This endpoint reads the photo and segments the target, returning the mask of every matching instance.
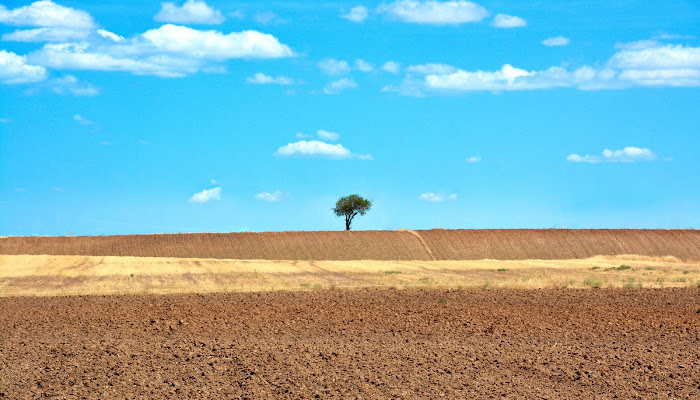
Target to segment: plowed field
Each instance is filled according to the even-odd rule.
[[[330,398],[574,398],[578,399],[601,398],[700,398],[700,288],[675,289],[551,290],[328,290],[308,292],[240,293],[197,295],[163,295],[44,297],[0,298],[0,397],[9,398]]]
[[[630,254],[656,257],[671,256],[684,260],[700,260],[700,230],[694,230],[564,229],[460,230],[448,230],[437,229],[416,231],[364,231],[229,233],[206,233],[64,237],[0,237],[0,254],[112,256],[236,259],[253,260],[480,260],[485,259],[508,260],[539,259],[547,260],[587,258],[602,255],[608,256]]]

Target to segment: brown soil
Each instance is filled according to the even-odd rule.
[[[582,290],[481,290],[465,291],[417,290],[379,290],[253,293],[155,296],[21,297],[0,299],[0,398],[72,397],[79,398],[391,398],[639,398],[700,398],[700,292],[697,288],[680,289]]]
[[[614,230],[526,229],[498,230],[447,230],[437,229],[418,231],[367,231],[228,233],[169,234],[66,237],[0,237],[0,254],[119,256],[286,260],[466,260],[579,259],[602,255],[634,254],[644,256],[673,256],[683,260],[700,260],[700,230],[640,230],[618,229]]]

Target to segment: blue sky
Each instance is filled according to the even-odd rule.
[[[339,196],[357,193],[374,201],[373,210],[353,222],[353,229],[441,228],[698,228],[700,224],[699,130],[700,94],[700,5],[693,1],[659,2],[637,1],[500,1],[290,2],[180,1],[170,2],[76,1],[0,2],[0,235],[120,234],[162,232],[320,230],[344,229],[343,222],[330,211]]]

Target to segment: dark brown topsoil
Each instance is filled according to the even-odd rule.
[[[667,398],[700,399],[700,293],[700,288],[682,289],[580,290],[483,290],[465,291],[419,290],[368,290],[195,295],[16,298],[0,298],[0,398],[337,398],[613,398]]]

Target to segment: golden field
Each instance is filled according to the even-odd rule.
[[[700,261],[684,261],[671,256],[655,257],[631,255],[599,256],[582,259],[556,260],[507,260],[385,261],[381,260],[325,261],[251,260],[146,257],[23,255],[0,255],[0,296],[104,295],[109,294],[245,292],[287,290],[351,289],[369,287],[391,287],[399,289],[416,287],[433,288],[509,288],[524,289],[547,288],[610,288],[633,287],[655,288],[696,286],[700,284]]]

